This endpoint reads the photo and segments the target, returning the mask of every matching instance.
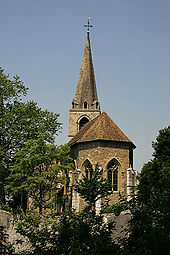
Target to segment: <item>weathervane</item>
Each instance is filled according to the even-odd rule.
[[[93,18],[89,17],[88,18],[88,24],[83,26],[86,27],[87,27],[87,33],[91,33],[90,32],[89,28],[94,26],[90,25],[89,21]]]

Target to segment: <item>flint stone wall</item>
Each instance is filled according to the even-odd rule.
[[[6,232],[9,236],[8,240],[12,245],[13,243],[16,250],[16,252],[21,251],[19,252],[29,250],[29,252],[31,248],[31,244],[30,246],[27,239],[17,233],[16,232],[15,226],[14,222],[13,217],[10,213],[6,212],[7,211],[0,210],[0,226],[4,226],[6,230]],[[110,213],[111,214],[104,214],[104,222],[107,223],[111,222],[115,222],[115,228],[113,231],[113,238],[116,239],[118,239],[117,238],[121,240],[123,238],[127,235],[128,225],[128,221],[130,220],[131,216],[129,211],[124,211],[118,216],[116,216]],[[16,240],[18,240],[19,239],[23,241],[23,243],[22,245],[18,244],[16,244]]]
[[[28,244],[27,239],[22,236],[16,232],[16,230],[13,216],[9,213],[3,210],[0,210],[0,226],[4,226],[5,228],[5,230],[8,235],[8,242],[14,245],[15,249],[16,252],[21,251],[23,251],[30,250],[31,246]],[[23,242],[23,244],[16,244],[17,239],[18,240],[22,240]]]

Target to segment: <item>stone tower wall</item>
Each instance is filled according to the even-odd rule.
[[[69,115],[69,127],[68,142],[74,137],[79,130],[79,124],[80,120],[84,117],[87,117],[89,120],[90,121],[97,117],[99,114],[100,116],[100,110],[70,110]]]

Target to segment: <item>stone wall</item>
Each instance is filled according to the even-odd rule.
[[[121,212],[122,213],[118,216],[116,216],[112,214],[105,214],[104,216],[104,220],[106,223],[113,222],[115,223],[115,229],[113,231],[113,239],[119,239],[119,241],[127,236],[128,230],[129,229],[128,225],[130,218],[131,220],[131,215],[129,210],[128,210]]]
[[[30,250],[31,246],[29,245],[27,240],[22,236],[16,232],[16,230],[13,216],[9,213],[3,210],[0,210],[0,226],[4,226],[5,228],[5,230],[8,236],[8,242],[14,245],[15,249],[16,252],[21,251],[23,251]],[[22,240],[23,242],[23,244],[16,244],[17,240]]]
[[[128,143],[119,142],[105,141],[93,141],[91,142],[81,143],[75,145],[71,147],[72,157],[77,160],[76,161],[77,165],[77,169],[81,169],[79,178],[81,178],[82,174],[85,174],[83,166],[84,161],[88,159],[93,166],[94,168],[98,162],[99,166],[103,169],[103,177],[107,179],[107,166],[110,161],[115,158],[118,162],[119,162],[120,166],[118,170],[118,191],[114,191],[114,193],[109,197],[111,201],[109,202],[112,203],[118,201],[119,195],[120,194],[123,196],[127,196],[127,169],[128,169],[130,165],[129,152],[129,147]],[[84,205],[83,199],[80,199],[80,209],[85,206]]]
[[[69,115],[69,128],[68,141],[69,141],[76,135],[79,130],[79,123],[82,118],[85,117],[90,121],[97,117],[100,113],[100,110],[90,110],[86,109],[88,110],[78,109],[80,110],[70,110]]]
[[[15,246],[16,252],[29,250],[30,252],[31,247],[26,239],[20,235],[16,233],[14,221],[12,215],[5,211],[1,210],[0,211],[0,226],[4,226],[9,237],[8,241]],[[113,238],[119,238],[121,239],[125,237],[127,233],[128,225],[128,221],[130,220],[131,216],[129,211],[123,211],[119,216],[115,216],[112,214],[104,214],[103,217],[105,223],[114,222],[115,224],[115,228],[113,231]],[[23,241],[23,243],[22,245],[18,244],[16,246],[16,240],[18,240],[19,239]]]

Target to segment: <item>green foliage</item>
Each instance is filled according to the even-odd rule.
[[[162,163],[166,162],[164,161],[169,161],[170,157],[170,126],[166,128],[159,131],[159,134],[157,138],[156,137],[156,142],[153,142],[152,145],[154,149],[154,153],[153,154],[154,158],[159,160]]]
[[[76,255],[81,254],[85,255],[88,254],[95,255],[110,254],[119,255],[119,245],[115,243],[112,237],[112,231],[114,228],[114,223],[104,223],[102,215],[96,215],[93,207],[99,196],[100,198],[110,193],[110,186],[101,176],[101,171],[97,165],[92,174],[91,181],[84,177],[78,184],[77,191],[80,191],[80,195],[85,198],[88,205],[84,210],[78,213],[72,210],[65,211],[63,215],[57,216],[52,211],[48,211],[46,215],[35,215],[34,212],[30,212],[26,215],[22,214],[18,228],[19,233],[28,238],[32,246],[31,252],[26,254],[32,254],[51,255],[55,254],[62,255]],[[93,193],[91,196],[87,188],[88,186]]]
[[[46,255],[51,254],[65,255],[92,254],[96,255],[105,254],[118,254],[119,249],[118,245],[114,243],[113,239],[111,234],[113,227],[112,223],[108,224],[105,224],[101,216],[95,216],[93,212],[91,213],[84,211],[77,213],[73,211],[65,212],[61,217],[55,215],[51,213],[43,216],[34,214],[30,212],[27,216],[23,215],[21,222],[18,226],[18,231],[24,236],[28,238],[32,246],[31,252],[26,254]]]
[[[128,209],[128,205],[126,200],[124,199],[119,199],[119,201],[118,202],[111,205],[105,204],[107,205],[104,205],[101,211],[101,213],[111,213],[115,214],[115,216],[121,215],[120,214],[121,212],[126,210]]]
[[[11,244],[7,241],[8,237],[8,236],[5,231],[5,228],[2,226],[0,226],[0,254],[3,255],[10,255],[14,254],[14,249]]]
[[[0,128],[1,132],[0,139],[0,199],[2,204],[6,203],[5,202],[5,195],[4,186],[5,178],[8,173],[8,167],[11,159],[12,149],[15,145],[15,141],[12,141],[11,137],[13,132],[10,132],[10,125],[14,126],[15,125],[14,120],[12,124],[11,117],[13,113],[12,111],[14,107],[11,107],[22,97],[20,96],[26,95],[26,93],[27,89],[24,87],[22,82],[20,81],[18,76],[15,76],[12,81],[11,79],[10,81],[9,76],[4,74],[4,70],[0,67]]]
[[[10,191],[11,194],[24,196],[24,193],[31,198],[33,198],[33,203],[34,207],[39,208],[39,212],[42,213],[42,210],[54,206],[56,199],[56,195],[59,188],[58,184],[64,184],[67,180],[62,173],[69,170],[73,168],[72,160],[69,155],[70,149],[67,145],[63,145],[58,147],[52,144],[46,144],[43,137],[41,137],[36,140],[29,140],[26,146],[19,151],[15,156],[15,164],[11,166],[11,173],[9,179],[10,184],[5,187]]]
[[[12,79],[7,75],[4,74],[4,70],[0,68],[0,127],[1,131],[0,140],[0,202],[3,206],[6,203],[5,199],[8,195],[8,201],[11,196],[12,195],[7,193],[5,186],[6,185],[10,186],[10,179],[8,178],[11,173],[10,170],[10,166],[16,164],[15,159],[17,158],[16,154],[20,152],[24,147],[29,146],[28,144],[31,140],[35,140],[43,137],[44,141],[48,143],[53,143],[56,136],[61,129],[61,125],[58,121],[59,114],[54,114],[46,110],[44,111],[38,107],[36,103],[32,101],[28,102],[24,102],[22,99],[27,93],[27,89],[17,75]],[[14,201],[17,197],[13,197]]]
[[[48,212],[44,215],[36,215],[34,211],[30,211],[25,214],[20,213],[20,219],[16,221],[20,222],[17,225],[17,232],[21,234],[22,236],[27,237],[32,247],[30,250],[30,252],[26,251],[23,253],[27,255],[32,254],[42,255],[49,254],[51,254],[47,252],[50,250],[51,246],[51,236],[55,237],[55,233],[56,232],[52,233],[53,226],[56,226],[57,217],[55,219],[52,213],[48,214]]]
[[[88,204],[88,210],[95,210],[95,204],[98,199],[103,198],[112,193],[111,189],[111,185],[110,182],[102,177],[102,170],[97,164],[95,168],[95,170],[91,169],[92,174],[90,179],[88,179],[85,175],[80,181],[79,179],[78,184],[75,188],[75,189],[80,195]]]
[[[93,212],[82,211],[84,212],[78,213],[70,212],[65,214],[61,219],[59,223],[58,230],[57,244],[58,248],[58,253],[56,253],[60,255],[65,254],[72,254],[76,255],[81,254],[92,254],[96,255],[103,254],[118,254],[119,246],[115,244],[112,238],[112,234],[113,224],[104,224],[102,216],[95,216]]]
[[[127,254],[132,254],[136,255],[145,254],[152,254],[157,255],[162,254],[166,255],[170,254],[170,152],[170,128],[166,128],[160,131],[156,142],[152,144],[155,150],[153,154],[154,159],[145,164],[142,170],[140,177],[140,182],[138,188],[138,193],[136,198],[132,202],[131,209],[132,215],[132,219],[130,223],[130,234],[129,238],[126,242],[125,251],[126,249]]]

